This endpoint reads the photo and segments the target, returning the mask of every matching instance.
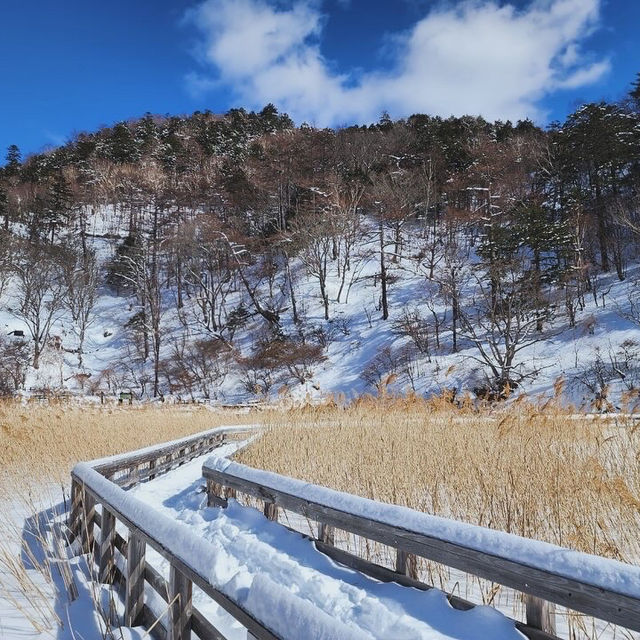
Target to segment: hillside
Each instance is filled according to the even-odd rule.
[[[479,118],[435,118],[419,116],[337,131],[298,127],[271,106],[256,114],[234,109],[223,117],[201,112],[187,118],[147,117],[79,136],[65,146],[22,160],[17,149],[11,148],[0,178],[1,245],[0,280],[0,390],[5,394],[71,393],[81,395],[133,393],[135,397],[234,403],[257,399],[321,397],[383,391],[497,399],[520,393],[558,395],[581,406],[609,409],[636,406],[640,369],[640,310],[638,306],[638,209],[640,115],[632,102],[585,105],[560,126],[544,131],[529,122],[491,124]]]

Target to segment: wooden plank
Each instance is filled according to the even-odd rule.
[[[68,523],[72,539],[74,539],[81,535],[82,490],[80,483],[74,480],[71,487],[71,505]]]
[[[207,480],[206,488],[207,496],[207,507],[216,507],[227,508],[228,503],[226,499],[222,497],[223,491],[223,487],[213,481]]]
[[[278,518],[278,507],[275,503],[271,502],[265,502],[264,507],[264,514],[267,519],[277,522]]]
[[[140,453],[134,452],[128,456],[100,464],[95,466],[96,471],[104,475],[121,471],[123,467],[145,464],[152,460],[158,460],[163,457],[174,453],[177,449],[187,447],[199,442],[199,441],[206,442],[208,438],[212,438],[216,448],[224,444],[226,440],[245,438],[256,431],[256,427],[248,427],[239,431],[225,432],[222,430],[218,433],[207,436],[200,434],[194,436],[176,443],[158,446],[148,450],[144,450]]]
[[[143,606],[142,618],[143,624],[146,629],[152,629],[148,634],[156,640],[166,640],[167,636],[167,631],[162,619],[157,617],[148,605]]]
[[[168,640],[191,640],[192,594],[192,582],[173,565],[170,568],[169,591],[168,595],[169,599]]]
[[[404,586],[426,591],[432,589],[433,587],[417,580],[396,572],[386,567],[371,562],[359,556],[352,554],[337,547],[332,544],[326,544],[318,540],[314,541],[316,548],[336,562],[362,573],[382,582],[394,582]],[[514,620],[516,627],[523,635],[531,640],[557,640],[556,636],[531,627],[521,622]],[[473,608],[477,605],[454,595],[448,594],[447,598],[451,606],[456,609],[465,611]]]
[[[192,629],[201,640],[226,640],[225,636],[212,624],[211,624],[199,610],[194,607],[192,609]],[[162,600],[169,603],[169,584],[158,571],[157,571],[147,562],[145,565],[145,582],[152,587]]]
[[[410,554],[401,549],[397,549],[396,554],[396,570],[398,573],[406,575],[414,579],[418,579],[417,557],[413,554]]]
[[[605,590],[599,587],[505,558],[496,553],[483,552],[382,521],[360,517],[332,506],[313,502],[274,487],[267,487],[205,466],[202,471],[205,478],[260,499],[268,501],[317,521],[325,523],[375,541],[440,563],[537,597],[624,627],[640,632],[640,599],[620,593]]]
[[[99,571],[98,575],[100,583],[105,584],[111,584],[113,580],[114,556],[115,529],[116,523],[115,515],[105,508],[103,508],[100,525],[101,533],[101,539],[99,551]]]
[[[335,528],[331,526],[324,523],[318,523],[318,540],[326,544],[331,545],[335,545]]]
[[[126,584],[125,609],[125,626],[130,627],[138,626],[142,621],[142,615],[144,603],[144,588],[146,544],[144,540],[134,532],[130,531],[127,547]]]
[[[215,626],[210,623],[200,611],[193,607],[191,623],[192,621],[192,631],[202,640],[228,640]]]

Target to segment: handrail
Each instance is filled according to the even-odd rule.
[[[527,623],[546,632],[555,633],[555,625],[544,605],[549,602],[640,632],[640,567],[598,557],[510,534],[434,516],[403,507],[377,502],[236,463],[223,458],[210,458],[202,465],[211,504],[224,504],[221,494],[230,490],[246,494],[265,502],[265,514],[276,520],[278,506],[318,521],[322,544],[332,544],[334,527],[395,548],[398,553],[397,572],[410,573],[411,555],[423,557],[528,594]]]
[[[199,612],[193,608],[191,600],[192,584],[196,585],[246,628],[250,636],[262,640],[277,640],[278,637],[214,584],[207,575],[207,558],[215,557],[215,547],[189,529],[154,509],[123,489],[152,478],[223,445],[231,438],[246,437],[255,432],[256,427],[222,427],[168,443],[86,463],[77,463],[72,472],[72,505],[69,524],[71,536],[81,538],[84,550],[98,564],[98,579],[105,584],[113,584],[120,578],[124,585],[125,597],[125,626],[133,626],[143,623],[149,625],[156,620],[145,601],[145,586],[152,587],[169,604],[167,624],[155,624],[154,633],[157,637],[178,640],[189,638],[193,628],[202,640],[223,640],[224,636]],[[166,585],[144,557],[147,544],[170,562],[170,578]],[[123,523],[130,532],[126,541],[116,531],[116,521]],[[124,574],[116,562],[116,549],[125,561]],[[94,525],[100,527],[100,542],[94,539]],[[96,504],[102,505],[102,514],[96,514]]]

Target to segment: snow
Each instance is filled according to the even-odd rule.
[[[108,590],[99,590],[91,581],[85,556],[73,555],[72,549],[66,550],[67,557],[58,557],[50,551],[46,554],[40,541],[41,535],[46,537],[48,550],[52,548],[52,528],[54,523],[64,521],[64,504],[57,504],[55,487],[42,487],[33,504],[11,503],[0,503],[4,535],[0,547],[4,557],[0,565],[0,640],[97,640],[105,637],[105,625],[94,604],[96,598],[104,603],[109,594]],[[79,594],[74,603],[69,601],[59,568],[61,561],[69,563]],[[118,640],[144,640],[145,629],[122,628],[117,634]],[[33,506],[41,510],[34,516]],[[10,531],[15,531],[19,535],[6,535]],[[122,603],[118,609],[122,614]]]
[[[139,456],[151,453],[155,451],[160,447],[165,448],[176,448],[195,439],[204,438],[217,435],[244,433],[258,428],[258,425],[244,425],[240,426],[227,426],[217,427],[207,431],[202,432],[163,443],[160,445],[153,445],[141,448],[137,450],[96,459],[87,464],[92,468],[96,468],[105,465],[109,465],[123,461],[133,456]],[[217,451],[223,451],[225,447],[219,447]]]
[[[309,499],[386,523],[403,522],[403,527],[486,551],[540,566],[631,595],[638,593],[638,569],[509,535],[351,496],[231,462],[228,458],[243,443],[233,442],[218,448],[216,457],[198,458],[158,478],[125,492],[95,471],[93,462],[76,465],[74,473],[115,507],[138,529],[151,533],[161,546],[172,548],[179,560],[285,639],[331,640],[376,638],[387,640],[514,640],[523,638],[511,620],[493,607],[479,606],[465,612],[451,608],[444,593],[437,589],[425,591],[377,581],[338,564],[320,552],[308,538],[266,518],[261,512],[230,499],[228,508],[207,507],[201,470],[203,464],[284,491],[298,493]],[[94,599],[107,604],[111,595],[107,587],[97,585],[90,579],[86,556],[73,556],[77,544],[69,550],[71,567],[81,598],[70,605],[56,569],[50,585],[34,568],[29,571],[39,583],[42,610],[51,605],[64,624],[59,631],[51,621],[46,629],[34,630],[15,603],[0,598],[0,639],[45,638],[55,633],[59,640],[100,638],[105,625],[94,607]],[[231,640],[246,640],[246,630],[195,586],[194,605]],[[146,559],[167,579],[170,563],[149,545]],[[62,506],[48,507],[53,501],[43,495],[43,528],[63,512]],[[123,640],[137,640],[145,635],[141,629],[121,629]],[[28,513],[11,506],[6,509],[18,522],[29,519]],[[167,606],[157,598],[147,602],[159,616]],[[117,611],[122,613],[122,602],[117,599]],[[118,531],[127,535],[121,523]],[[58,560],[49,558],[54,567]]]

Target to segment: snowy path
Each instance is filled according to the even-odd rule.
[[[269,521],[257,510],[241,506],[233,500],[227,509],[205,508],[205,494],[197,491],[203,486],[201,457],[155,480],[132,489],[135,495],[160,511],[186,525],[211,542],[216,551],[211,578],[228,594],[258,613],[264,621],[280,627],[291,638],[323,639],[374,638],[393,640],[421,639],[426,640],[507,640],[524,638],[508,619],[490,607],[480,607],[464,612],[451,608],[442,592],[435,589],[427,592],[381,583],[338,565],[316,550],[312,543],[278,524]],[[194,604],[230,637],[244,640],[246,633],[202,593],[194,593]],[[166,574],[168,566],[158,554],[149,555],[149,560]],[[267,594],[268,606],[260,608],[261,595]],[[303,616],[291,611],[292,606],[302,607]]]

